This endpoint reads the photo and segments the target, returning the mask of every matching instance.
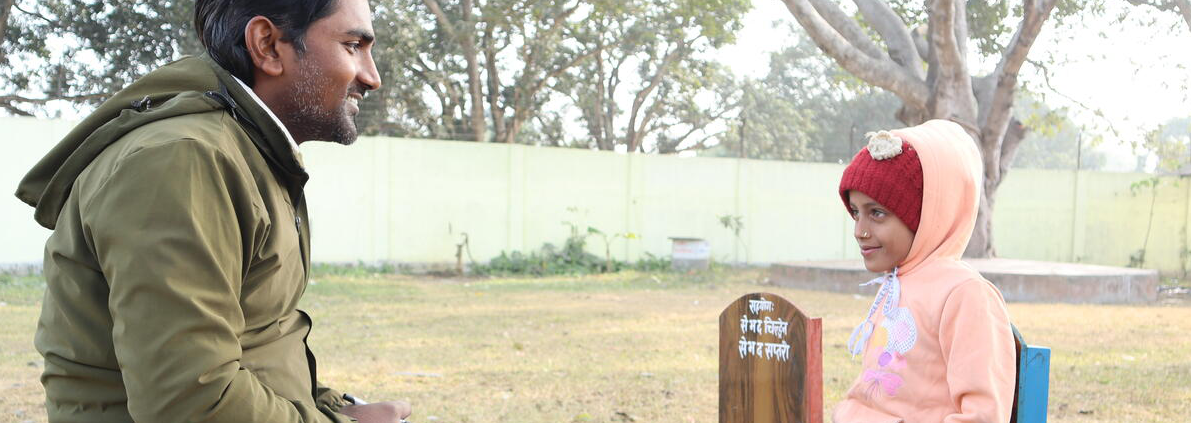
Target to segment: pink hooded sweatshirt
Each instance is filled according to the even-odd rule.
[[[863,348],[863,370],[835,411],[832,420],[838,423],[869,422],[957,423],[962,422],[1004,423],[1009,421],[1016,377],[1015,343],[1001,292],[960,258],[974,229],[982,182],[982,160],[971,137],[956,123],[934,119],[916,127],[890,131],[917,149],[923,172],[923,194],[920,224],[906,260],[898,266],[896,278],[888,274],[869,282],[882,284],[867,320],[853,334],[856,352]]]

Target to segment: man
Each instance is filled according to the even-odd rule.
[[[355,139],[359,99],[382,84],[370,54],[373,38],[368,0],[197,0],[195,25],[208,54],[171,63],[138,80],[104,103],[34,167],[19,186],[17,196],[36,208],[35,220],[54,231],[46,245],[45,272],[48,284],[34,344],[46,360],[43,376],[49,422],[141,422],[399,422],[411,413],[406,403],[350,404],[346,396],[318,384],[314,357],[305,344],[312,320],[296,307],[307,283],[309,270],[309,230],[303,187],[307,179],[296,144],[311,140],[328,140],[350,145]]]

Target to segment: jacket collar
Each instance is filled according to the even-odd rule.
[[[270,161],[285,178],[295,182],[299,191],[309,178],[301,161],[298,151],[291,146],[290,136],[283,126],[262,103],[254,99],[255,95],[227,71],[214,62],[215,61],[205,54],[199,57],[208,64],[219,80],[221,96],[229,96],[230,104],[225,105],[252,139],[266,159]],[[209,91],[208,95],[215,95]]]

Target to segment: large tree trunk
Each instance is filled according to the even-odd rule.
[[[1191,0],[1125,0],[1135,6],[1148,6],[1164,12],[1174,12],[1179,14],[1187,24],[1190,31],[1191,29]]]
[[[1174,0],[1177,7],[1181,15],[1186,22],[1190,31],[1191,29],[1191,0]]]
[[[5,39],[5,35],[7,30],[8,22],[11,16],[11,10],[14,4],[15,0],[0,0],[0,63],[4,63],[5,54],[4,51],[3,46]]]
[[[470,99],[471,116],[471,127],[475,142],[485,142],[486,126],[484,112],[482,85],[477,56],[472,0],[464,0],[462,6],[463,10],[462,14],[466,32],[463,36],[462,43],[466,61]]]
[[[455,27],[456,23],[451,21],[443,11],[436,0],[422,0],[451,39],[461,45],[466,64],[470,105],[469,121],[473,140],[477,142],[485,141],[486,125],[483,110],[483,99],[475,38],[475,23],[473,17],[473,0],[463,0],[461,7],[462,17],[460,27],[465,32],[461,35]]]
[[[494,28],[490,22],[485,28],[483,35],[483,48],[485,56],[485,64],[488,86],[488,101],[493,123],[493,139],[499,142],[503,142],[505,135],[505,118],[504,109],[501,105],[501,85],[497,65],[497,55],[498,51],[497,42],[494,38]]]
[[[896,117],[907,125],[917,125],[928,119],[948,119],[961,125],[976,143],[983,156],[984,180],[976,226],[965,253],[965,257],[990,257],[995,255],[992,233],[992,216],[997,190],[1024,135],[1024,129],[1012,116],[1014,94],[1021,65],[1058,0],[1024,0],[1022,19],[1013,38],[1004,48],[1000,62],[990,75],[974,78],[967,66],[968,29],[966,22],[966,8],[964,0],[930,0],[926,2],[929,19],[925,34],[920,30],[911,31],[886,2],[879,0],[853,0],[866,21],[885,43],[888,51],[882,51],[854,19],[829,0],[782,0],[795,18],[821,50],[854,76],[897,95],[904,102]],[[927,73],[922,75],[922,61],[926,61]]]

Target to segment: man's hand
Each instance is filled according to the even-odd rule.
[[[339,413],[355,418],[361,423],[397,423],[411,415],[412,411],[410,404],[400,401],[391,401],[389,402],[371,403],[360,405],[348,405],[341,408]]]

